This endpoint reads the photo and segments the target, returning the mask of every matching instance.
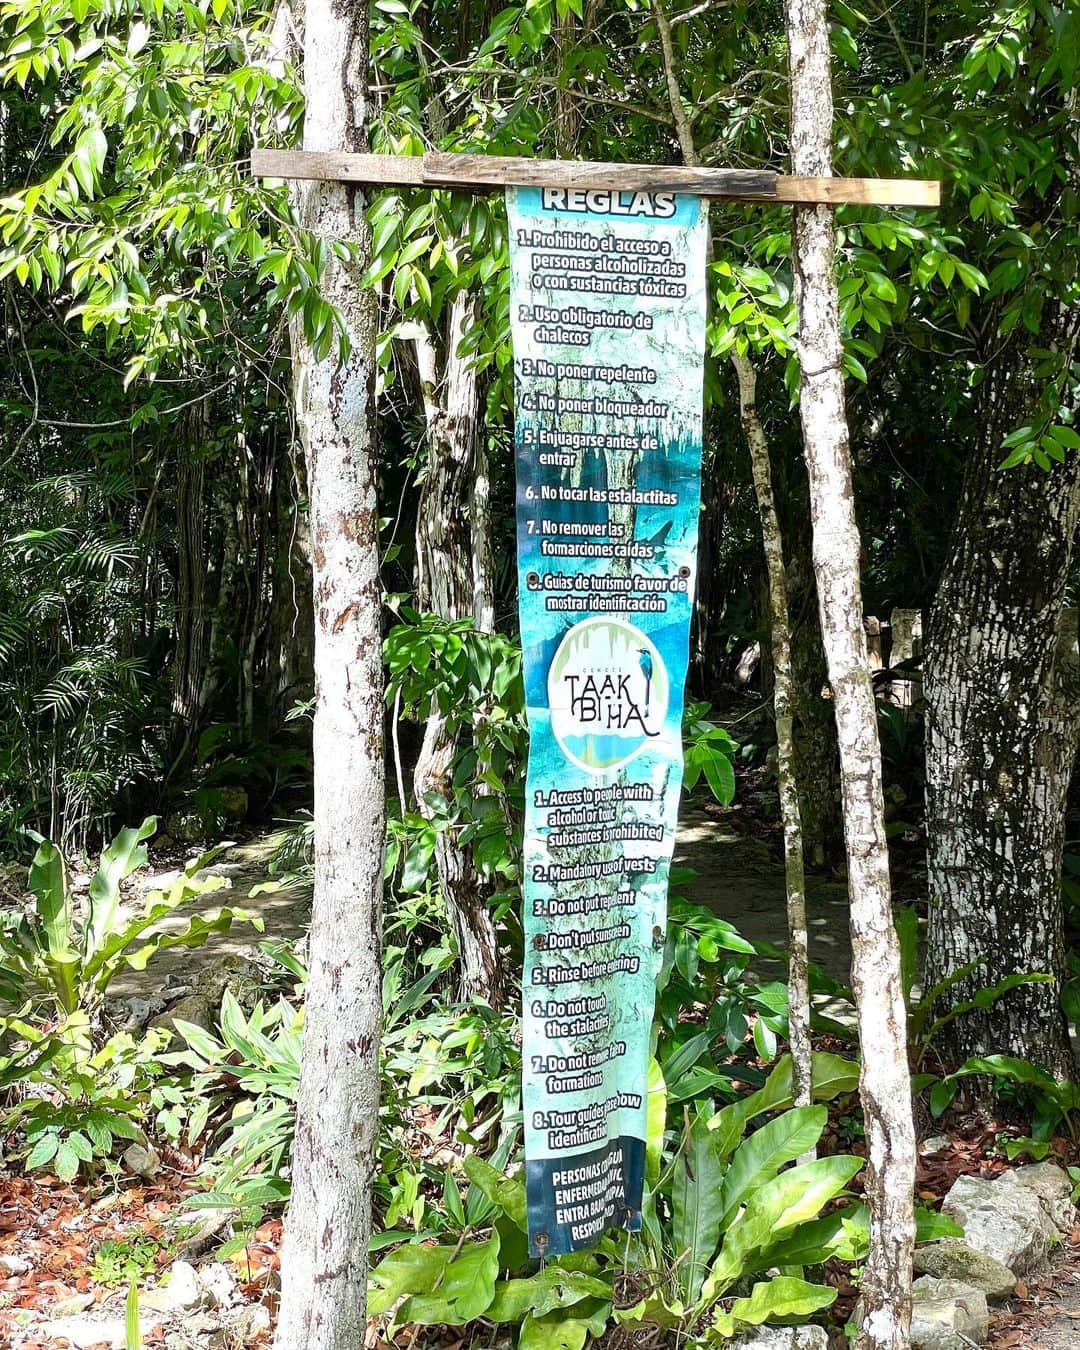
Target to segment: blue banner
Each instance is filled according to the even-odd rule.
[[[511,249],[511,319],[515,358],[519,601],[530,739],[525,830],[523,1085],[530,1250],[546,1257],[588,1246],[609,1226],[639,1227],[645,1168],[647,1076],[656,973],[665,942],[667,885],[682,776],[681,724],[694,587],[700,490],[707,214],[698,198],[673,194],[513,187],[507,193]]]

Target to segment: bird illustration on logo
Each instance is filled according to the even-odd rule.
[[[647,648],[638,648],[639,654],[639,663],[645,682],[644,714],[647,720],[649,714],[653,668],[652,658]]]

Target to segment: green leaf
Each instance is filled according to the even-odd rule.
[[[84,956],[90,957],[113,930],[119,909],[121,882],[146,862],[147,854],[144,841],[153,835],[157,828],[157,817],[147,817],[139,827],[127,827],[120,832],[101,856],[98,869],[90,884],[90,915]]]
[[[74,1179],[78,1172],[80,1164],[80,1158],[67,1140],[60,1144],[53,1162],[53,1168],[56,1174],[61,1180],[70,1181]]]
[[[494,1231],[488,1242],[465,1245],[452,1260],[457,1248],[445,1248],[447,1261],[429,1289],[410,1294],[395,1315],[395,1322],[405,1323],[414,1322],[423,1325],[462,1325],[482,1315],[492,1302],[498,1272],[499,1235]]]
[[[527,1216],[525,1187],[522,1177],[508,1178],[484,1160],[475,1155],[469,1155],[464,1159],[463,1168],[470,1181],[523,1232],[527,1232]]]
[[[266,922],[257,912],[244,909],[223,908],[192,917],[183,931],[154,934],[145,945],[131,953],[125,953],[123,960],[131,969],[144,970],[149,959],[159,951],[175,947],[197,948],[203,945],[212,933],[229,931],[236,920],[249,923],[258,931],[263,931]]]
[[[35,897],[35,906],[45,933],[49,954],[55,958],[62,958],[70,955],[72,948],[72,913],[65,864],[61,853],[50,841],[44,840],[39,846],[29,868],[28,886]]]
[[[28,1171],[33,1171],[50,1163],[57,1153],[60,1145],[59,1135],[53,1130],[41,1136],[27,1157],[25,1165]]]
[[[722,1293],[747,1270],[753,1256],[767,1248],[787,1231],[816,1216],[825,1205],[839,1194],[862,1166],[862,1159],[840,1155],[819,1159],[783,1172],[752,1195],[740,1216],[727,1231],[720,1252],[701,1294],[710,1301]]]
[[[726,1314],[722,1313],[716,1318],[716,1329],[722,1335],[731,1335],[739,1323],[758,1325],[770,1320],[804,1318],[828,1307],[835,1301],[838,1291],[834,1288],[810,1283],[801,1279],[787,1276],[777,1276],[771,1280],[755,1283],[749,1297],[737,1299]]]
[[[724,1168],[721,1137],[709,1128],[707,1116],[698,1113],[685,1127],[682,1144],[675,1161],[672,1182],[672,1238],[680,1287],[685,1302],[695,1302],[720,1237],[723,1206],[721,1197]]]
[[[523,1324],[518,1342],[518,1350],[583,1350],[590,1330],[588,1322],[556,1316],[539,1320],[530,1315]]]
[[[1048,435],[1065,449],[1080,449],[1080,435],[1071,427],[1063,425],[1054,425],[1049,428]]]
[[[869,1240],[869,1214],[864,1204],[845,1207],[799,1225],[787,1238],[773,1244],[749,1262],[750,1271],[756,1271],[766,1267],[786,1268],[819,1265],[834,1257],[857,1263],[865,1258]]]
[[[130,1280],[125,1303],[125,1350],[143,1350],[144,1343],[141,1331],[137,1285],[134,1280]]]
[[[655,1058],[649,1060],[646,1106],[646,1179],[650,1185],[655,1185],[661,1169],[667,1109],[667,1093],[663,1072]]]
[[[900,949],[902,986],[905,1003],[909,1005],[912,990],[918,978],[919,936],[918,910],[913,906],[907,906],[895,912],[894,918]]]
[[[915,1213],[916,1223],[916,1232],[915,1239],[917,1243],[933,1242],[943,1238],[961,1238],[965,1235],[963,1227],[945,1215],[922,1206],[918,1206]]]
[[[496,1284],[493,1301],[484,1314],[486,1319],[495,1322],[520,1322],[530,1313],[535,1317],[540,1317],[559,1308],[571,1306],[588,1297],[611,1298],[611,1289],[609,1284],[584,1272],[567,1270],[551,1263],[538,1273],[528,1278],[501,1281]]]
[[[827,1109],[823,1106],[811,1106],[793,1109],[771,1120],[744,1140],[735,1153],[723,1182],[721,1194],[722,1227],[728,1226],[748,1196],[774,1177],[782,1167],[798,1158],[816,1145],[827,1121]]]

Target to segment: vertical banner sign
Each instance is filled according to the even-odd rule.
[[[507,194],[511,247],[511,313],[516,379],[517,522],[520,610],[530,742],[525,829],[524,1094],[528,1215],[531,1253],[548,1257],[587,1246],[608,1226],[639,1227],[644,1177],[648,1062],[656,973],[666,933],[666,894],[682,775],[681,723],[694,583],[700,487],[707,214],[696,197],[662,193],[512,187]]]

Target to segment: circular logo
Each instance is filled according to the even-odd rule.
[[[633,625],[619,618],[593,617],[574,625],[561,640],[548,672],[548,697],[552,731],[567,760],[589,773],[604,773],[620,768],[634,758],[662,728],[668,710],[669,684],[665,663],[654,643]]]

